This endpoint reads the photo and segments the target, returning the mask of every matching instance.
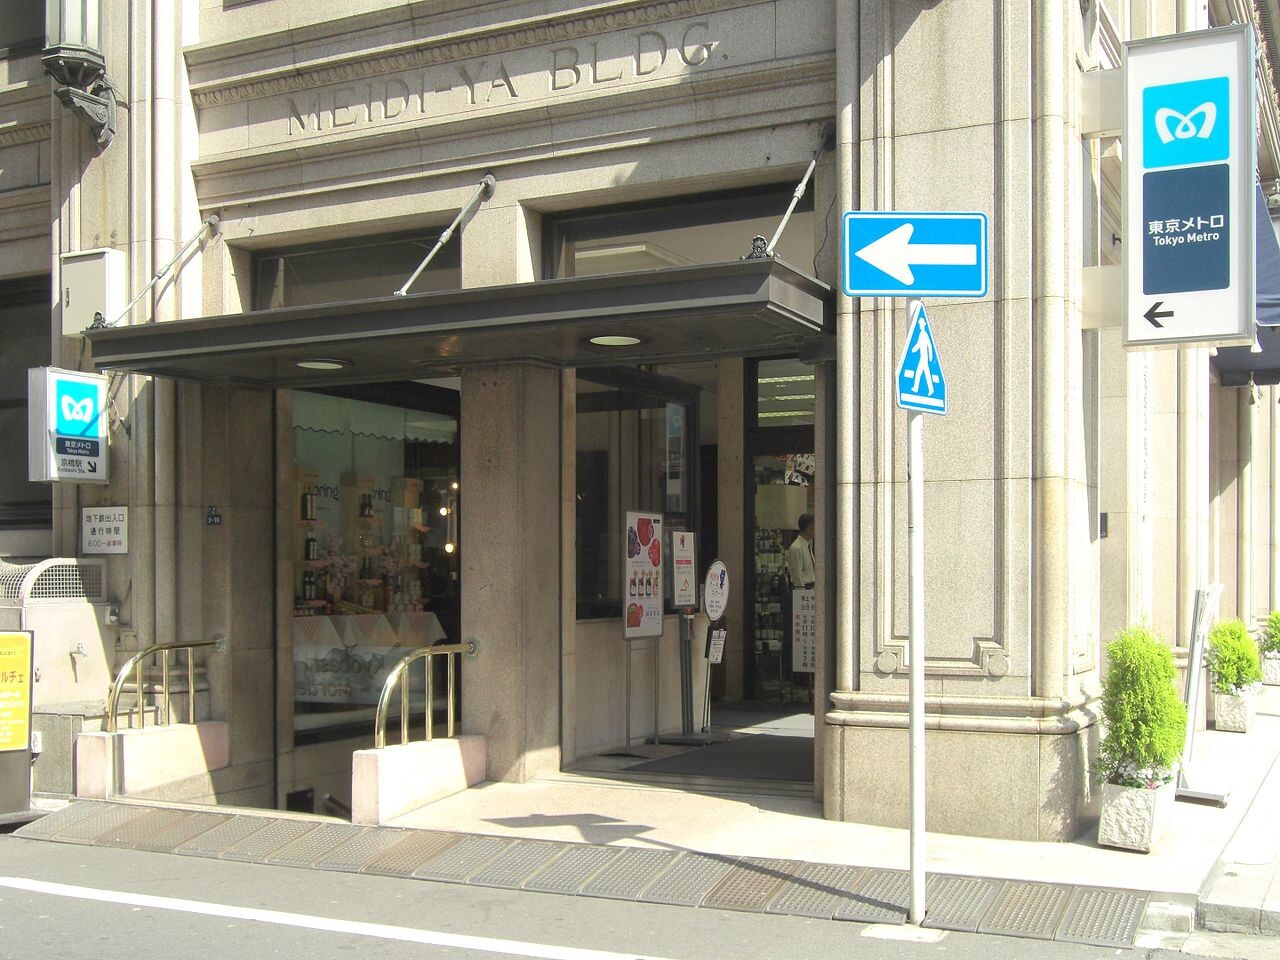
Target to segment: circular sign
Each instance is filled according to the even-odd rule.
[[[704,588],[704,609],[709,619],[713,622],[720,620],[724,614],[729,594],[729,582],[726,568],[722,561],[716,560],[710,566],[707,573]]]

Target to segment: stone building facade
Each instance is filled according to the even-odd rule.
[[[624,366],[709,365],[714,435],[716,551],[736,576],[750,564],[749,397],[757,357],[796,357],[812,370],[818,573],[815,788],[828,818],[901,826],[906,820],[906,424],[890,393],[906,324],[903,302],[840,295],[840,217],[847,209],[980,210],[991,222],[989,295],[928,305],[953,400],[926,438],[929,827],[947,832],[1028,839],[1072,839],[1097,814],[1089,769],[1096,743],[1103,643],[1125,624],[1148,620],[1179,650],[1187,643],[1193,589],[1223,582],[1222,612],[1256,622],[1280,602],[1280,423],[1274,386],[1226,386],[1208,349],[1125,353],[1118,329],[1085,320],[1086,271],[1120,262],[1119,151],[1115,138],[1085,136],[1085,73],[1119,66],[1121,41],[1243,19],[1255,22],[1253,7],[1237,4],[935,0],[567,0],[303,3],[292,0],[131,0],[103,5],[103,48],[118,105],[115,138],[106,146],[53,96],[33,37],[16,37],[0,61],[0,290],[37,289],[48,339],[11,358],[7,381],[34,365],[111,370],[111,484],[16,489],[0,535],[0,557],[77,556],[82,507],[128,505],[130,553],[107,559],[108,588],[121,616],[75,639],[112,664],[150,643],[225,634],[230,650],[207,657],[208,715],[228,721],[230,764],[156,795],[275,807],[303,788],[342,797],[359,736],[308,739],[295,711],[296,392],[369,382],[448,381],[455,394],[462,515],[458,635],[478,638],[481,652],[463,667],[462,729],[487,735],[489,779],[526,781],[622,743],[616,704],[624,669],[619,617],[582,616],[577,482],[583,368],[601,366],[572,344],[592,318],[565,305],[583,276],[562,271],[564,225],[633,215],[698,225],[690,210],[709,197],[767,212],[768,223],[817,154],[812,181],[785,237],[802,258],[761,280],[775,320],[788,296],[811,295],[821,308],[771,340],[736,318],[676,346],[677,327],[730,310],[735,295],[709,265],[740,261],[751,237],[638,265],[680,271],[697,287],[673,322],[650,304]],[[254,328],[256,310],[295,309],[264,292],[266,268],[296,252],[441,231],[469,203],[486,173],[497,183],[448,248],[455,259],[433,289],[462,291],[461,303],[476,330],[406,333],[381,345],[321,308],[281,315],[281,331]],[[131,298],[196,235],[202,239],[112,331],[62,336],[60,254],[99,247],[122,251]],[[482,343],[481,319],[508,316],[521,285],[552,303],[545,350]],[[1265,26],[1258,164],[1264,188],[1277,180],[1271,29]],[[716,691],[729,702],[751,694],[751,652],[731,643]],[[298,371],[299,357],[343,357],[358,345],[363,357],[327,373]],[[742,590],[728,612],[730,636],[749,636],[750,598]],[[660,682],[678,682],[675,643],[664,644]],[[327,298],[372,303],[400,285],[389,273],[384,291]],[[403,375],[404,350],[421,350],[423,377]],[[678,698],[666,697],[662,726],[679,727]]]

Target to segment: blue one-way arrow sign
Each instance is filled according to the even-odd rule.
[[[947,408],[946,386],[931,329],[922,303],[915,301],[910,304],[911,324],[897,374],[897,405],[905,409],[945,415]]]
[[[987,293],[987,218],[983,213],[892,212],[848,212],[844,214],[843,291],[850,296],[913,296],[980,297]]]

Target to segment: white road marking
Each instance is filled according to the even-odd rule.
[[[243,920],[390,940],[548,960],[666,960],[660,957],[458,934],[381,924],[167,897],[130,893],[15,877],[0,877],[0,886],[53,896]]]

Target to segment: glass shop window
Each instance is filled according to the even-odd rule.
[[[663,200],[658,202],[569,214],[546,220],[544,259],[551,277],[571,277],[734,261],[751,253],[753,236],[772,237],[788,207],[794,185]],[[816,277],[813,199],[811,186],[795,209],[776,247],[776,256],[801,273]],[[838,238],[831,236],[824,243],[836,243]]]
[[[259,255],[254,260],[254,310],[391,297],[412,274],[438,240],[438,230],[425,233],[395,238],[380,237],[324,244]],[[410,294],[460,287],[460,245],[456,237],[442,248],[410,289]]]
[[[294,711],[295,738],[301,742],[347,735],[369,736],[380,691],[390,669],[405,655],[420,647],[456,641],[459,635],[460,491],[457,414],[395,406],[328,394],[294,391],[294,507],[292,512]],[[421,670],[410,685],[411,702],[421,706],[426,682]],[[435,682],[433,694],[443,716],[446,684]]]
[[[689,451],[698,449],[695,436],[697,420],[696,391],[685,383],[628,369],[579,370],[577,384],[577,434],[576,445],[577,617],[583,619],[622,617],[623,607],[624,524],[626,511],[645,511],[663,514],[664,531],[697,529],[695,512],[697,487]]]
[[[0,282],[0,368],[12,373],[0,381],[0,529],[45,528],[52,526],[51,486],[28,481],[27,420],[27,368],[50,365],[51,337],[50,278]]]

